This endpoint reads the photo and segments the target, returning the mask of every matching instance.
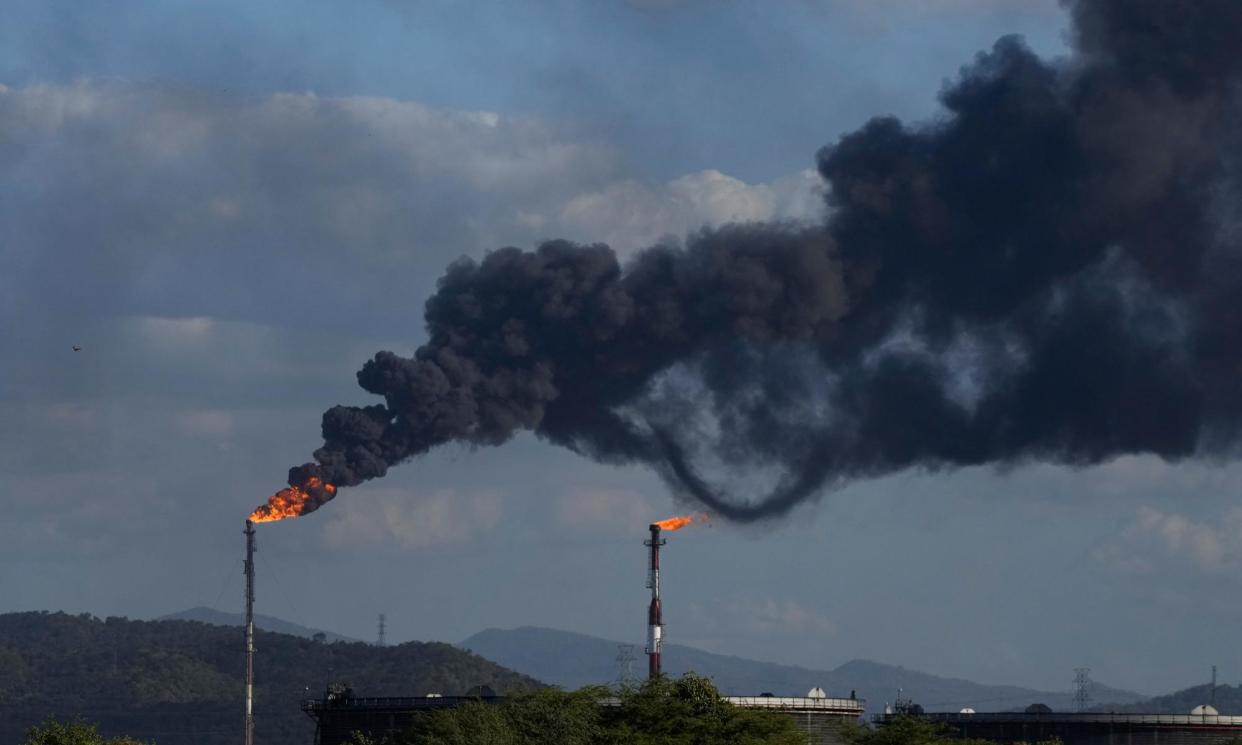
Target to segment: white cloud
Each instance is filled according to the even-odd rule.
[[[179,345],[184,344],[195,345],[210,337],[217,328],[215,319],[203,317],[183,318],[151,317],[140,317],[133,320],[138,332],[162,343]]]
[[[1242,508],[1230,508],[1217,521],[1210,523],[1197,521],[1185,515],[1141,506],[1111,540],[1092,550],[1091,558],[1107,568],[1120,573],[1147,574],[1162,566],[1172,564],[1189,568],[1197,572],[1214,575],[1236,572],[1242,565]]]
[[[780,599],[768,597],[738,600],[734,605],[734,612],[752,632],[763,635],[794,635],[800,637],[822,637],[831,636],[836,633],[836,625],[821,613],[788,598]]]
[[[572,529],[590,528],[631,536],[633,526],[646,524],[658,518],[646,497],[636,491],[584,488],[567,491],[557,501],[556,514],[558,522],[561,526]]]
[[[788,597],[756,596],[749,595],[718,598],[706,604],[692,603],[689,610],[693,618],[693,627],[703,640],[723,635],[735,635],[741,632],[748,637],[796,637],[805,642],[820,641],[837,634],[837,625],[821,611],[810,608],[798,601]]]
[[[0,152],[0,217],[11,239],[0,245],[0,265],[21,267],[20,276],[0,276],[0,297],[17,309],[72,318],[166,313],[307,325],[349,317],[408,320],[410,311],[451,259],[507,245],[527,245],[554,237],[607,242],[626,253],[662,237],[732,220],[813,219],[821,208],[820,179],[808,170],[766,183],[747,183],[717,170],[702,170],[661,184],[638,180],[616,146],[537,118],[445,109],[384,97],[326,97],[304,92],[247,97],[87,82],[0,89],[0,127],[9,146]]]
[[[179,416],[179,423],[183,432],[190,435],[211,438],[224,438],[230,436],[234,431],[235,426],[234,415],[227,411],[198,409],[185,412]]]
[[[1057,0],[849,0],[843,3],[820,0],[809,0],[814,5],[819,5],[826,9],[844,8],[852,17],[872,28],[885,28],[903,22],[907,22],[930,16],[996,16],[1011,17],[1016,15],[1040,17],[1057,17],[1064,12]]]
[[[652,244],[665,236],[679,237],[703,227],[733,222],[772,220],[812,221],[819,218],[823,210],[823,186],[817,175],[809,169],[766,184],[749,184],[714,169],[682,176],[662,185],[650,185],[631,180],[612,183],[602,190],[580,194],[566,202],[554,221],[569,235],[582,240],[599,240],[607,243],[624,254]]]
[[[324,543],[337,550],[369,550],[384,548],[408,551],[466,543],[493,530],[499,522],[503,513],[502,501],[497,493],[489,491],[467,493],[445,490],[422,494],[395,488],[364,487],[344,494],[330,505],[330,519],[323,529]]]
[[[68,473],[17,475],[6,479],[4,500],[5,520],[0,522],[0,556],[28,558],[101,557],[128,551],[141,540],[144,532],[158,532],[169,528],[168,515],[155,479],[147,474],[119,474],[96,470]],[[114,494],[125,494],[124,500],[109,498]]]
[[[98,410],[96,406],[74,401],[61,401],[48,404],[42,407],[33,408],[35,415],[41,414],[44,421],[49,425],[66,429],[79,430],[94,426],[98,419]]]
[[[625,0],[626,4],[640,10],[650,10],[654,11],[671,9],[680,5],[686,4],[692,0]]]

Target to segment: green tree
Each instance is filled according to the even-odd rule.
[[[797,728],[792,718],[780,712],[748,709],[728,704],[708,678],[688,675],[676,680],[662,678],[616,694],[604,688],[588,688],[571,693],[551,689],[517,695],[498,705],[478,702],[422,714],[408,731],[379,743],[362,736],[356,736],[352,745],[600,745],[806,745],[808,737]]]
[[[942,724],[930,722],[916,717],[901,716],[893,719],[883,726],[872,729],[861,726],[853,727],[845,732],[845,739],[852,745],[996,745],[989,740],[956,738],[948,727]],[[1034,745],[1062,745],[1058,737],[1036,743]],[[1011,745],[1025,745],[1019,742]]]
[[[858,726],[846,731],[846,738],[851,745],[947,745],[950,741],[947,727],[920,719],[916,717],[900,716],[892,719],[882,726],[874,728]]]
[[[127,737],[106,739],[99,734],[95,726],[79,722],[64,724],[53,720],[49,720],[28,730],[24,745],[144,745],[138,741]]]
[[[603,735],[600,742],[609,745],[805,745],[809,738],[796,727],[792,718],[780,712],[735,707],[726,701],[708,678],[688,674],[676,680],[662,678],[644,683],[641,687],[622,691],[618,707],[606,707],[603,716]]]
[[[543,745],[548,742],[563,745],[591,745],[599,741],[600,700],[607,695],[606,689],[588,688],[571,694],[551,689],[516,695],[499,705],[480,702],[468,703],[454,708],[429,712],[419,717],[408,731],[381,744],[357,736],[352,745],[401,745],[417,743],[422,745]]]
[[[501,708],[514,737],[513,745],[542,745],[547,742],[561,745],[590,745],[599,741],[601,712],[600,702],[611,693],[605,688],[589,687],[570,693],[550,689],[519,695],[508,700]]]
[[[454,708],[430,712],[418,718],[412,728],[399,738],[393,738],[396,743],[416,743],[423,745],[516,745],[511,726],[500,707],[480,702],[470,702]]]

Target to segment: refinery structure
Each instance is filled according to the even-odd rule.
[[[1059,740],[1066,745],[1205,745],[1235,741],[1242,737],[1242,716],[1219,715],[1211,706],[1198,706],[1188,714],[1159,714],[1091,712],[1056,712],[1036,703],[1021,712],[982,713],[968,710],[955,713],[916,713],[911,715],[944,727],[951,736],[967,739],[987,740],[998,743],[1035,743]],[[876,724],[881,727],[892,722],[894,717],[911,714],[889,713],[877,718]]]
[[[938,725],[947,737],[1003,743],[1033,743],[1058,740],[1065,745],[1206,745],[1242,740],[1242,716],[1222,715],[1211,705],[1199,706],[1187,714],[1110,713],[1081,711],[1087,700],[1081,688],[1078,712],[1056,712],[1040,703],[1015,712],[980,712],[968,707],[956,712],[928,712],[913,702],[901,699],[869,722],[864,721],[865,700],[855,696],[833,697],[817,686],[802,696],[778,696],[768,693],[750,696],[734,695],[723,697],[734,706],[778,712],[791,717],[812,745],[843,745],[849,741],[843,730],[857,726],[884,727],[905,716]],[[506,699],[483,685],[457,695],[432,694],[420,697],[360,697],[346,685],[331,683],[323,697],[303,700],[300,708],[316,722],[315,745],[345,745],[357,731],[376,738],[406,729],[416,718],[426,712],[458,706],[466,702],[501,703]],[[290,490],[284,490],[268,505],[255,510],[245,524],[245,605],[244,640],[246,657],[243,743],[253,745],[255,648],[254,644],[255,524],[301,515],[296,502],[289,502]],[[648,526],[648,538],[643,541],[647,558],[647,588],[651,591],[646,616],[646,646],[649,680],[663,676],[664,611],[661,594],[661,554],[668,541],[663,535],[709,519],[703,512],[655,522]],[[620,698],[605,698],[599,706],[620,706]],[[1085,669],[1080,669],[1076,683],[1088,682]]]
[[[472,701],[495,704],[505,700],[486,687],[475,688],[462,695],[431,695],[420,697],[358,697],[348,685],[329,684],[323,698],[303,700],[300,708],[316,722],[315,745],[345,745],[356,731],[377,737],[403,730],[418,716],[429,711],[453,707]],[[776,696],[767,693],[751,696],[726,696],[725,700],[734,706],[780,712],[792,718],[800,729],[808,734],[812,745],[843,745],[842,729],[859,723],[864,713],[865,701],[852,695],[848,698],[831,698],[823,689],[815,687],[804,696]],[[254,577],[255,523],[273,521],[302,514],[290,500],[291,490],[283,490],[267,505],[256,510],[245,522],[245,645],[246,657],[243,745],[253,744],[254,619]],[[706,513],[671,518],[648,525],[649,538],[644,541],[648,560],[647,585],[651,593],[647,613],[647,633],[648,679],[662,676],[663,610],[661,600],[661,549],[667,542],[663,535],[710,519]],[[600,700],[600,706],[619,706],[619,699]]]
[[[344,745],[355,731],[377,736],[406,729],[416,717],[428,711],[453,707],[469,701],[499,704],[505,699],[488,690],[476,690],[465,696],[387,697],[358,697],[348,687],[336,686],[328,689],[323,698],[303,700],[302,709],[316,722],[316,745]],[[857,724],[864,713],[865,702],[855,697],[835,698],[828,696],[823,689],[815,687],[804,696],[796,697],[766,694],[751,696],[726,696],[725,700],[734,706],[780,712],[792,718],[797,726],[809,736],[812,745],[844,745],[843,729]],[[647,586],[651,594],[647,615],[646,653],[648,657],[648,678],[655,679],[662,675],[663,612],[661,600],[661,549],[667,542],[663,535],[708,519],[706,513],[673,518],[648,525],[649,538],[644,541],[648,558]],[[600,700],[600,706],[618,706],[619,699]]]

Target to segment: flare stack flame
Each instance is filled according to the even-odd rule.
[[[692,514],[670,518],[653,524],[654,526],[659,528],[664,531],[673,532],[690,525],[710,522],[710,514],[706,512],[701,512]]]
[[[337,489],[334,485],[323,482],[318,476],[310,476],[302,486],[291,486],[281,490],[272,496],[265,505],[260,506],[253,511],[247,520],[253,523],[270,522],[304,515],[314,511],[335,496]]]

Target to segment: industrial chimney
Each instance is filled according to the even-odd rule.
[[[252,521],[247,520],[245,524],[246,546],[246,556],[244,564],[244,571],[246,583],[245,592],[245,636],[246,658],[245,702],[244,737],[244,745],[253,745],[254,720],[253,715],[254,650],[254,569],[255,531]]]
[[[648,613],[648,627],[646,651],[649,658],[649,679],[657,679],[661,674],[661,654],[663,631],[661,602],[660,597],[660,548],[665,542],[661,537],[661,527],[652,523],[649,527],[651,537],[643,544],[650,547],[649,572],[647,585],[651,590],[651,600]]]

